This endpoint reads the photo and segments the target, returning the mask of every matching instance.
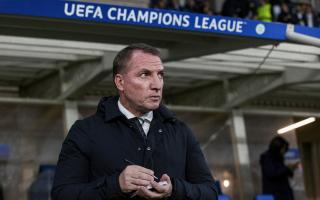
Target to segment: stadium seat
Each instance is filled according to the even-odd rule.
[[[231,198],[227,195],[219,195],[218,198],[218,200],[231,200]]]
[[[256,200],[274,200],[274,197],[271,195],[257,195],[256,198]]]

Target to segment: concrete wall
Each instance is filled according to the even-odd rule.
[[[0,181],[4,188],[5,200],[25,200],[27,197],[27,190],[32,182],[36,178],[38,171],[39,164],[54,164],[56,163],[61,146],[61,142],[63,138],[62,120],[62,107],[50,106],[38,106],[16,105],[0,105],[0,143],[10,145],[10,155],[8,160],[2,160],[0,163]]]

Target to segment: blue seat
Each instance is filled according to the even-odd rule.
[[[274,199],[273,195],[257,195],[256,198],[256,200],[274,200]]]
[[[218,200],[231,200],[231,198],[227,195],[218,195]]]

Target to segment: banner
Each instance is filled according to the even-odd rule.
[[[187,31],[202,32],[248,37],[278,40],[285,40],[286,25],[279,23],[267,23],[259,21],[250,20],[217,16],[210,16],[201,14],[166,10],[139,8],[102,4],[59,0],[53,1],[25,0],[0,0],[0,14],[18,15],[54,18],[70,20],[79,20],[96,22],[108,24],[123,24],[135,26],[140,26],[154,28],[161,28]]]

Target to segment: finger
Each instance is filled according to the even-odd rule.
[[[166,193],[163,195],[166,197],[171,195],[172,194],[172,190],[173,188],[172,183],[170,178],[167,174],[163,174],[161,178],[161,181],[163,181],[167,182],[167,185],[165,185],[165,191],[162,193]]]
[[[165,181],[169,184],[171,184],[171,180],[169,176],[167,174],[163,174],[160,180],[161,181]]]
[[[125,176],[125,182],[126,188],[129,188],[129,186],[131,190],[133,186],[135,190],[136,189],[137,189],[141,186],[146,186],[151,185],[151,181],[149,180],[147,180],[139,179],[127,176],[126,178]]]
[[[154,180],[154,172],[152,170],[136,165],[130,165],[128,166],[127,166],[125,170],[128,175],[135,178],[139,178],[147,180]],[[140,177],[136,176],[137,174],[142,175],[142,174],[146,176]]]
[[[141,166],[135,165],[133,165],[137,171],[141,172],[145,174],[147,174],[151,176],[154,176],[154,172],[152,170],[145,168]]]
[[[158,183],[154,181],[152,182],[151,183],[152,187],[159,193],[167,193],[169,191],[170,187],[170,185],[166,182],[166,184],[164,184],[162,183],[166,181],[161,182]]]
[[[140,166],[132,165],[131,166],[127,166],[125,170],[124,171],[123,176],[125,180],[131,180],[132,178],[137,179],[145,180],[148,181],[152,181],[154,180],[153,176],[150,175],[143,172],[139,171],[141,168]]]
[[[119,183],[120,187],[123,192],[130,192],[130,191],[138,189],[138,186],[135,185],[131,183],[132,179],[126,171],[125,169],[120,175],[119,178]]]
[[[152,181],[154,180],[154,177],[148,174],[146,174],[142,172],[136,172],[136,173],[131,175],[131,177],[135,179],[139,179],[151,182]]]
[[[129,192],[138,190],[140,186],[133,184],[129,183],[125,185],[124,190],[125,192]]]
[[[149,199],[150,197],[151,199],[154,198],[160,198],[164,197],[164,194],[162,193],[155,192],[148,189],[144,187],[143,187],[139,189],[139,193],[143,196],[142,197]]]
[[[147,186],[151,184],[151,181],[147,180],[140,179],[134,178],[132,178],[131,183],[138,186]]]

